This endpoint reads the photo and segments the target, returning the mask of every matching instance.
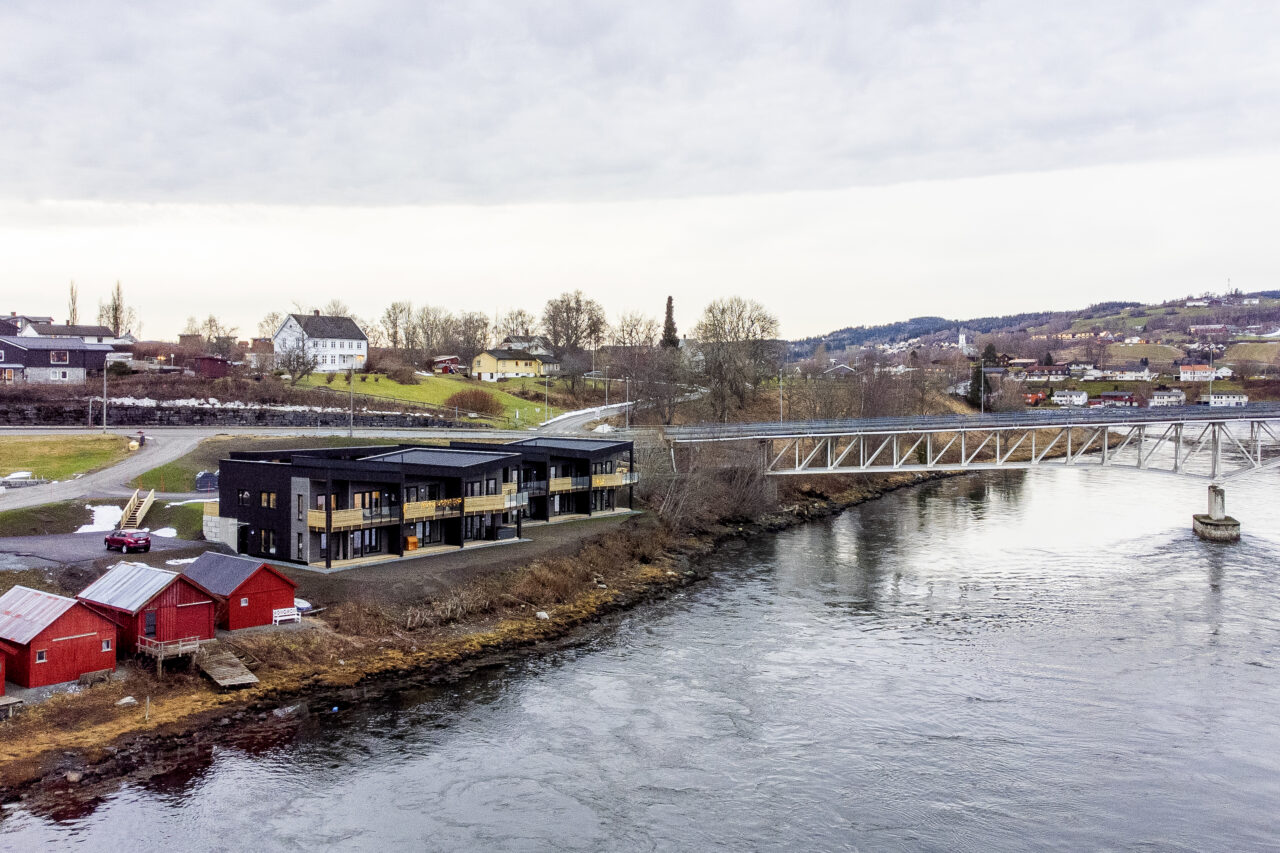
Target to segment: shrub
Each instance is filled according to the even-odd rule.
[[[500,415],[504,409],[498,399],[488,392],[481,389],[469,389],[452,394],[445,402],[446,407],[455,407],[461,412],[473,412],[489,415]]]
[[[387,368],[386,374],[390,380],[402,385],[415,385],[419,384],[419,379],[412,367],[402,364],[395,364]]]
[[[335,378],[335,373],[330,372],[325,374],[325,381],[326,385],[331,385]]]

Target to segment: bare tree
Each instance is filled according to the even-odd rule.
[[[314,371],[318,363],[317,357],[306,350],[303,341],[299,340],[278,354],[277,355],[276,366],[289,376],[290,385],[295,386]]]
[[[414,330],[415,338],[426,356],[442,355],[455,338],[456,322],[453,316],[445,309],[434,306],[421,306],[413,314],[411,325]]]
[[[283,313],[276,311],[272,311],[265,315],[259,323],[257,328],[258,336],[264,338],[274,337],[275,333],[279,330],[285,319]]]
[[[133,330],[140,330],[140,324],[135,310],[127,305],[123,296],[122,286],[118,280],[112,290],[106,303],[99,303],[98,318],[99,324],[110,328],[114,336],[118,336],[125,332]]]
[[[210,314],[200,326],[199,333],[203,336],[207,348],[213,353],[225,357],[231,357],[235,351],[235,337],[236,328],[224,325],[215,315]]]
[[[762,379],[773,373],[778,353],[772,344],[778,329],[778,320],[759,303],[736,296],[713,301],[706,309],[695,330],[705,360],[704,365],[716,417],[723,417],[727,412],[730,400],[735,400],[741,409]]]
[[[69,325],[78,325],[79,320],[78,311],[78,288],[72,280],[69,287],[68,310],[68,319],[67,321]]]
[[[535,334],[538,322],[536,317],[531,313],[523,309],[512,309],[499,317],[496,324],[495,334],[501,336],[517,336],[526,337]]]
[[[610,340],[617,349],[616,355],[627,375],[634,377],[640,373],[642,364],[652,353],[659,335],[659,324],[655,319],[638,312],[627,312],[619,316],[612,329]]]
[[[320,310],[322,315],[326,316],[343,317],[353,317],[351,310],[345,303],[335,297],[325,304]],[[308,313],[304,311],[300,313]]]
[[[413,311],[411,303],[407,301],[394,301],[384,311],[380,320],[381,327],[386,337],[388,346],[394,350],[399,350],[404,342],[406,328],[410,323]]]
[[[481,312],[465,312],[457,317],[454,338],[456,353],[465,363],[469,363],[474,357],[488,347],[490,332],[490,322],[487,316]]]
[[[580,289],[569,293],[565,293],[548,301],[544,309],[542,321],[543,331],[554,351],[559,355],[580,351],[592,344],[597,344],[603,338],[607,325],[605,312],[599,303],[585,296]]]

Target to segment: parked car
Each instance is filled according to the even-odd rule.
[[[151,542],[149,534],[145,531],[120,529],[113,531],[103,539],[108,550],[117,548],[123,553],[127,553],[131,550],[146,552],[150,550]]]

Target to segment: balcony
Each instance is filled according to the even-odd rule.
[[[403,517],[406,522],[424,520],[432,520],[459,517],[462,503],[462,498],[451,498],[428,501],[407,502],[403,506]]]
[[[380,509],[345,509],[332,511],[331,526],[326,526],[326,510],[309,510],[307,514],[307,524],[310,529],[323,531],[327,529],[335,531],[351,530],[390,524],[400,523],[401,515],[397,508],[382,508]]]
[[[548,481],[544,480],[529,480],[519,484],[519,492],[534,495],[545,495],[548,491]]]
[[[505,511],[506,496],[501,494],[467,497],[464,506],[464,513],[495,512]]]
[[[585,476],[583,477],[566,477],[554,478],[549,481],[549,489],[550,493],[586,490],[591,488],[591,477]]]
[[[608,488],[619,487],[633,484],[638,481],[638,477],[636,473],[632,472],[619,472],[610,474],[597,474],[592,476],[591,481],[592,488]]]
[[[510,482],[506,483],[503,483],[501,493],[504,495],[515,495],[518,490],[518,484],[514,482]]]

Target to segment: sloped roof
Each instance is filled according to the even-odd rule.
[[[243,583],[265,565],[261,560],[210,552],[206,552],[185,568],[184,573],[187,577],[217,596],[226,597],[230,595]],[[292,585],[296,586],[292,580],[285,578]]]
[[[7,346],[11,346],[29,351],[36,350],[56,350],[97,351],[110,352],[114,351],[113,346],[105,343],[87,343],[78,338],[53,338],[10,336],[0,336],[0,340]]]
[[[80,599],[136,614],[139,609],[163,590],[179,576],[176,572],[151,567],[140,563],[120,562],[78,595]]]
[[[109,328],[101,325],[62,325],[50,323],[31,323],[30,327],[39,335],[52,336],[61,335],[82,337],[86,336],[101,337],[116,337],[115,333]]]
[[[558,363],[558,359],[551,356],[535,354],[527,351],[515,349],[488,349],[483,352],[490,355],[499,360],[530,360],[537,361],[541,363]]]
[[[30,642],[43,630],[76,604],[76,600],[16,585],[0,597],[0,638],[22,645]]]
[[[355,322],[352,318],[335,316],[308,314],[290,314],[292,318],[299,323],[307,337],[321,339],[350,339],[367,340],[366,335]]]

